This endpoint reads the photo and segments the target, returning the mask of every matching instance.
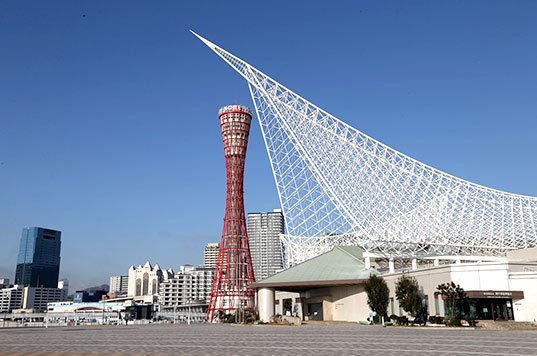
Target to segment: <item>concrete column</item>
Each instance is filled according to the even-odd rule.
[[[259,317],[262,322],[269,322],[271,317],[275,314],[275,292],[274,288],[260,288],[258,291],[258,303]]]
[[[439,266],[439,259],[434,259],[434,264],[435,268],[437,266]]]
[[[413,258],[415,259],[412,259],[412,270],[417,270],[418,266],[417,268],[417,259]]]
[[[366,269],[370,269],[371,267],[371,258],[369,257],[365,257],[365,267]]]
[[[389,260],[389,273],[394,273],[395,271],[394,260],[395,259],[391,258]]]

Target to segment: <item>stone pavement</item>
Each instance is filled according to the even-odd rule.
[[[47,329],[22,328],[0,329],[0,356],[94,356],[99,355],[114,356],[135,355],[250,355],[258,356],[279,355],[326,355],[330,356],[369,355],[537,355],[537,331],[507,331],[459,329],[403,328],[355,325],[351,324],[283,326],[187,325],[151,325],[121,326],[55,327]]]

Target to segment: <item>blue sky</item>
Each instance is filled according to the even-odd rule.
[[[69,278],[74,289],[108,282],[109,275],[125,274],[130,264],[143,264],[146,260],[176,269],[180,264],[201,264],[203,245],[220,238],[225,205],[225,166],[217,116],[218,107],[236,102],[253,107],[245,81],[190,33],[190,28],[243,59],[322,108],[369,135],[406,154],[449,173],[497,189],[537,196],[537,26],[535,1],[318,1],[213,1],[0,1],[0,277],[13,279],[20,234],[24,226],[43,226],[63,231],[61,277]],[[245,202],[247,211],[269,211],[280,206],[258,124],[253,122],[246,163]]]

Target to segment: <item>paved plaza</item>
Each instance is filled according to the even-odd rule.
[[[153,325],[134,326],[104,326],[37,328],[20,328],[0,329],[0,356],[46,356],[59,355],[64,356],[115,355],[253,355],[257,356],[274,355],[418,355],[537,355],[537,331],[505,331],[458,329],[407,328],[364,326],[351,324],[283,326],[187,325]]]

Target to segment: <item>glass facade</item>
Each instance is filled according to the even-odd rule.
[[[455,304],[454,316],[461,319],[465,318],[469,318],[481,320],[514,320],[513,307],[511,299],[487,298],[470,298],[463,300],[457,300]],[[450,315],[450,311],[445,302],[445,315]]]
[[[18,256],[15,280],[15,284],[33,287],[57,288],[58,283],[60,260],[61,238],[61,232],[54,230],[38,227],[31,227],[29,228],[23,228]]]

